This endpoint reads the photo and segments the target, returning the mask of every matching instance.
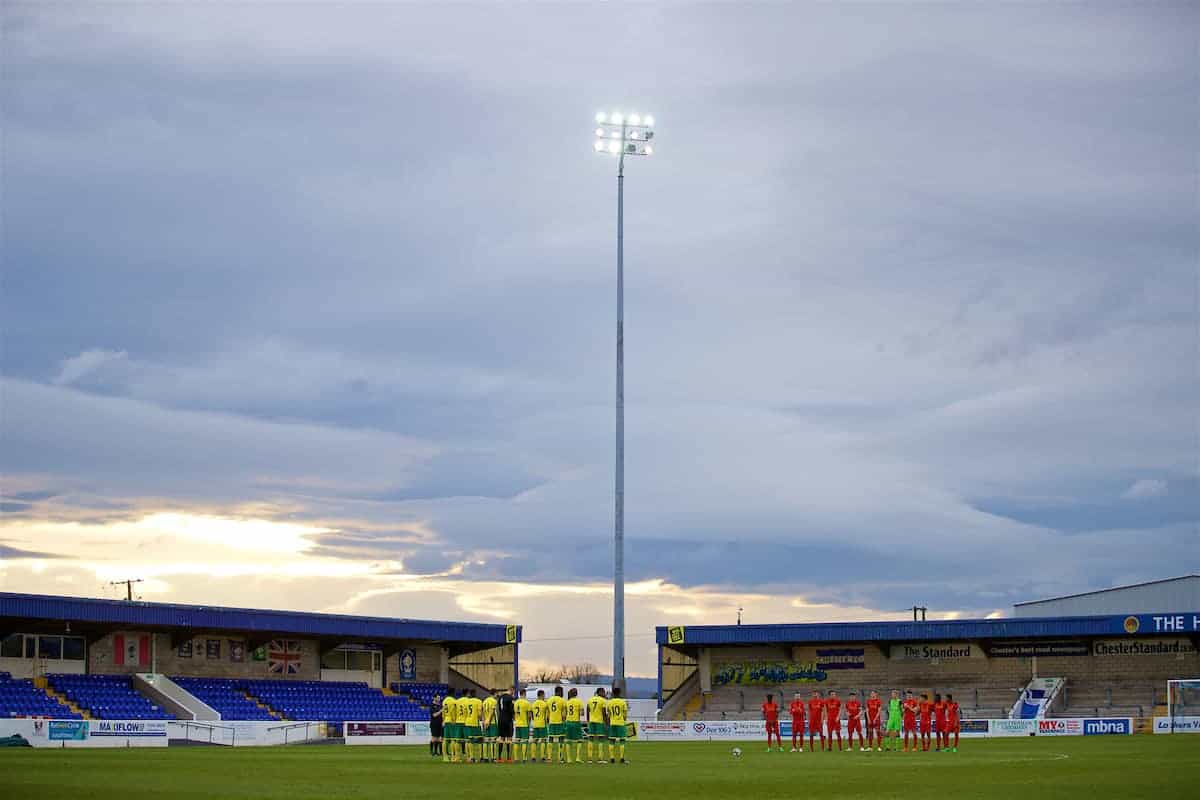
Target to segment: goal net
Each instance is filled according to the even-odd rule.
[[[1200,677],[1191,679],[1173,679],[1167,681],[1167,720],[1168,732],[1200,732]]]

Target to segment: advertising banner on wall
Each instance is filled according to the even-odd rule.
[[[1030,642],[993,642],[988,645],[986,652],[989,657],[998,658],[1013,658],[1087,656],[1090,650],[1086,642],[1080,641],[1032,641]]]
[[[985,657],[983,650],[977,645],[968,643],[909,643],[891,645],[889,651],[890,660],[907,661],[963,661],[971,659],[981,659]]]
[[[817,667],[816,663],[802,663],[778,661],[760,661],[718,664],[713,666],[712,683],[714,687],[729,685],[775,685],[789,683],[807,683],[822,682],[827,679],[827,673]]]
[[[1093,643],[1092,654],[1098,657],[1121,656],[1165,656],[1192,655],[1197,650],[1187,638],[1180,637],[1172,639],[1120,639],[1098,640]]]
[[[1200,610],[1187,613],[1145,614],[1110,618],[1111,631],[1116,634],[1165,634],[1200,633]]]
[[[406,648],[401,650],[398,657],[399,677],[400,681],[415,681],[417,672],[417,658],[416,651],[411,648]]]

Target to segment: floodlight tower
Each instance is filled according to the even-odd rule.
[[[649,156],[653,154],[654,118],[648,115],[599,112],[595,117],[596,124],[594,150],[598,153],[617,157],[617,260],[616,397],[615,500],[614,533],[614,616],[613,639],[613,685],[625,690],[624,581],[624,350],[623,327],[623,191],[625,156]]]

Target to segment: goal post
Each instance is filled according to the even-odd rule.
[[[1168,732],[1173,733],[1186,731],[1193,732],[1200,728],[1200,677],[1189,679],[1171,679],[1167,681],[1167,710]]]

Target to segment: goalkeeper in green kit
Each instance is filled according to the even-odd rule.
[[[898,690],[892,690],[887,707],[886,734],[886,750],[895,750],[900,741],[900,735],[902,720],[902,705]]]

